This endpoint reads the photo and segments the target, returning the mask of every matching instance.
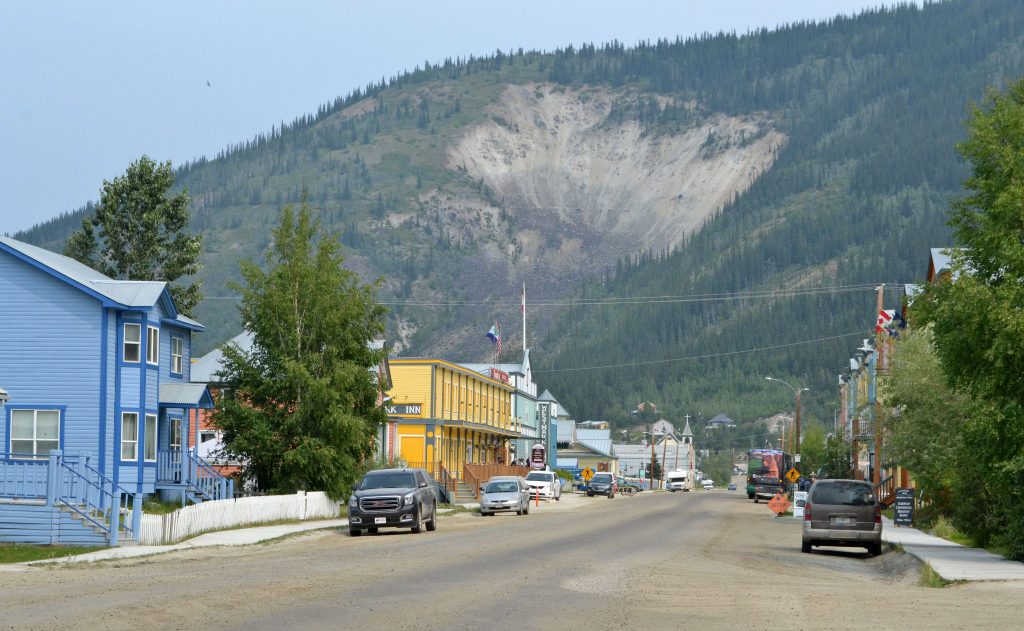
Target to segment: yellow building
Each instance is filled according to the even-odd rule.
[[[511,403],[515,388],[509,384],[440,359],[411,358],[389,360],[393,386],[387,393],[390,399],[386,405],[389,421],[384,453],[392,460],[400,459],[410,466],[423,467],[439,478],[439,466],[458,479],[463,478],[463,465],[468,464],[507,464],[509,460],[509,441],[522,437],[512,420]]]

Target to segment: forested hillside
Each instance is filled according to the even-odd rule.
[[[741,421],[792,408],[792,391],[762,379],[767,373],[813,389],[804,399],[816,417],[832,419],[836,375],[874,322],[874,284],[912,282],[925,273],[928,248],[949,243],[945,211],[966,172],[955,151],[970,103],[1024,71],[1024,5],[1013,0],[980,0],[881,10],[819,24],[800,24],[743,35],[722,34],[629,47],[616,42],[548,52],[509,51],[483,59],[445,60],[344,96],[309,115],[179,169],[177,182],[192,193],[193,225],[207,236],[202,276],[208,297],[196,314],[210,329],[199,341],[201,351],[228,338],[239,329],[229,281],[238,279],[238,260],[263,256],[279,208],[307,196],[323,222],[340,235],[351,266],[366,278],[384,277],[382,299],[392,305],[389,335],[406,354],[438,354],[457,360],[479,360],[490,350],[482,335],[496,318],[506,325],[505,359],[517,356],[518,286],[528,285],[531,352],[542,388],[548,388],[578,417],[626,421],[639,400],[656,401],[669,416],[727,414]],[[59,250],[88,207],[15,236]],[[619,299],[646,296],[685,296],[677,302]]]

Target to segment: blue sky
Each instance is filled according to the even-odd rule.
[[[431,61],[519,48],[549,50],[565,45],[618,40],[627,43],[726,30],[739,32],[801,20],[817,20],[894,2],[851,0],[712,0],[632,1],[582,0],[493,3],[447,0],[412,2],[297,1],[287,2],[245,1],[160,3],[92,0],[41,2],[13,1],[0,3],[0,53],[3,88],[0,103],[0,233],[13,233],[97,199],[102,181],[121,175],[129,163],[144,154],[178,164],[203,155],[211,157],[230,143],[242,141],[363,85]]]

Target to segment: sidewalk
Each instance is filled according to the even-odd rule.
[[[233,546],[250,545],[292,534],[315,530],[347,527],[348,519],[331,519],[279,525],[235,529],[206,533],[180,543],[171,545],[129,546],[110,548],[84,554],[44,560],[26,562],[18,565],[44,565],[48,564],[89,562],[145,556],[173,551],[215,546]]]
[[[901,545],[905,552],[928,564],[943,579],[951,581],[962,580],[973,581],[1024,580],[1024,563],[1011,561],[982,549],[966,547],[922,532],[912,527],[897,527],[887,518],[883,518],[883,540],[888,543]]]

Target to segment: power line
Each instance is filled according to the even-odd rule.
[[[596,370],[608,368],[621,368],[660,364],[703,359],[707,359],[749,353],[786,348],[849,337],[865,335],[865,330],[860,331],[784,344],[775,345],[710,354],[689,356],[669,359],[590,366],[541,370],[534,370],[535,374],[543,373],[566,372]]]

